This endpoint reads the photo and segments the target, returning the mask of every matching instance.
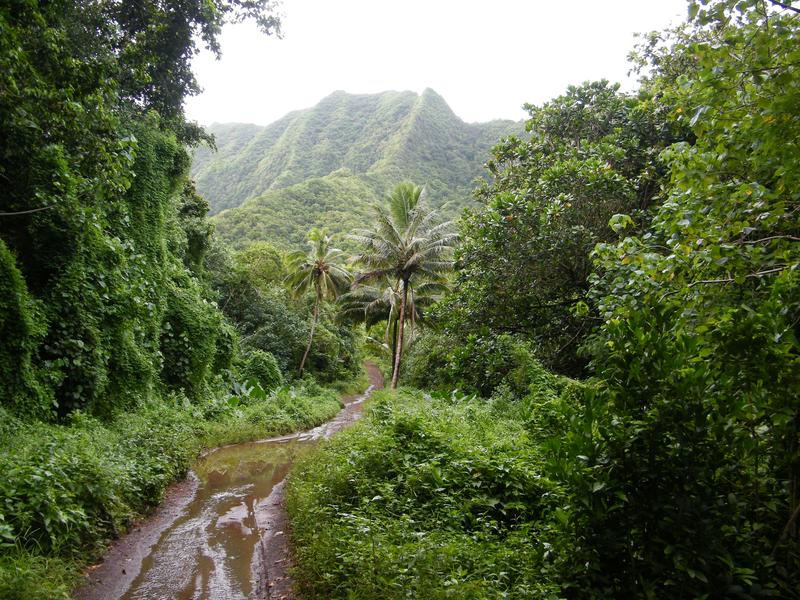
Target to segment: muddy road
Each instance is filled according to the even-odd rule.
[[[73,593],[75,600],[199,600],[288,599],[293,597],[291,580],[288,576],[290,557],[287,536],[287,519],[282,506],[285,478],[297,457],[312,450],[318,440],[325,439],[361,417],[364,402],[372,390],[383,387],[383,379],[376,366],[367,364],[371,387],[363,394],[342,399],[345,406],[334,419],[309,431],[248,443],[225,446],[208,452],[197,461],[187,479],[172,486],[156,512],[113,544],[101,563],[88,571],[86,582]]]

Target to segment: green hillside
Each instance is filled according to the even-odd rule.
[[[477,124],[465,123],[451,111],[444,99],[429,88],[420,95],[413,92],[389,92],[358,96],[336,91],[311,109],[293,112],[267,127],[243,124],[215,124],[208,129],[216,137],[217,153],[205,148],[197,149],[191,170],[199,191],[209,202],[220,236],[237,247],[263,238],[293,245],[300,242],[310,226],[324,226],[336,234],[360,222],[371,203],[399,181],[410,180],[426,186],[430,201],[437,206],[449,202],[447,212],[453,214],[471,201],[472,181],[482,174],[482,165],[491,147],[503,136],[522,132],[522,122],[499,121]]]
[[[223,211],[214,217],[218,236],[235,249],[242,249],[253,241],[268,240],[286,248],[303,245],[309,230],[316,226],[323,226],[329,231],[337,233],[351,231],[370,221],[370,205],[375,199],[375,191],[345,168],[325,177],[316,177],[283,189],[274,190],[247,202],[238,208]],[[347,240],[339,239],[339,246]]]

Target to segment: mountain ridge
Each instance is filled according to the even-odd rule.
[[[286,214],[276,203],[293,197],[297,212],[314,206],[304,207],[294,187],[312,180],[330,179],[326,184],[314,188],[318,193],[324,187],[331,194],[339,188],[358,189],[358,206],[352,206],[354,215],[365,215],[362,204],[374,202],[398,182],[409,180],[426,187],[429,199],[435,207],[451,201],[457,208],[470,204],[472,181],[482,174],[482,165],[492,146],[504,136],[524,131],[523,121],[496,120],[485,123],[466,123],[453,112],[443,97],[429,87],[420,94],[408,91],[391,91],[374,94],[349,94],[340,90],[331,93],[313,107],[294,111],[266,126],[238,123],[214,124],[207,129],[216,139],[217,153],[202,147],[195,151],[191,172],[199,192],[208,200],[220,237],[238,247],[275,234],[273,241],[294,246],[303,239],[305,226],[325,226],[335,234],[354,224],[336,209],[337,220],[333,221],[323,212],[309,219],[302,215]],[[298,225],[287,234],[286,223],[281,222],[279,228],[264,225],[279,214]],[[335,201],[317,196],[323,205],[333,209]],[[358,182],[344,182],[347,177],[356,178]],[[351,201],[344,197],[339,200],[347,205]]]

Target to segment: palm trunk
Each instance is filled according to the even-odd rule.
[[[404,341],[404,328],[407,297],[408,282],[403,279],[403,291],[401,301],[399,320],[399,326],[396,355],[395,356],[393,373],[392,375],[391,388],[396,389],[399,376],[399,371]]]
[[[394,367],[397,349],[398,323],[398,318],[394,317],[391,327],[391,364],[394,369]]]
[[[305,363],[309,354],[318,320],[319,312],[319,305],[320,301],[319,294],[317,294],[315,300],[312,325],[308,343],[301,361],[299,369],[299,375],[302,375]]]

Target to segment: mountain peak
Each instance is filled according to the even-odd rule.
[[[443,97],[428,87],[421,94],[411,91],[389,91],[372,94],[352,94],[337,89],[313,107],[293,112],[268,126],[216,125],[213,130],[219,150],[216,154],[202,147],[195,152],[192,168],[198,191],[209,201],[212,215],[231,208],[217,224],[223,238],[227,237],[230,223],[236,222],[237,236],[257,226],[238,221],[245,218],[261,219],[266,212],[280,211],[276,203],[287,202],[298,210],[298,214],[286,214],[284,220],[306,223],[315,214],[302,214],[297,202],[312,202],[312,196],[326,199],[319,205],[331,207],[342,202],[341,212],[352,212],[345,197],[337,200],[327,197],[337,189],[353,198],[379,198],[398,181],[409,180],[428,186],[430,200],[436,204],[445,200],[469,198],[472,180],[480,174],[489,150],[503,135],[523,132],[521,123],[502,121],[486,124],[466,124],[454,114]],[[304,234],[300,225],[288,235],[286,224],[278,238],[300,240]],[[342,222],[314,224],[328,226],[333,232],[342,227]],[[257,217],[252,206],[260,206]]]

